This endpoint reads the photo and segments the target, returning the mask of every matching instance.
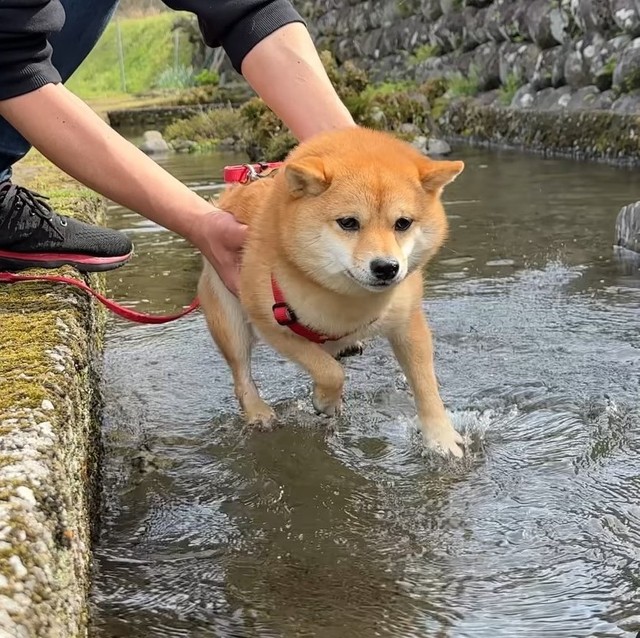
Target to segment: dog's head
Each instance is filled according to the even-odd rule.
[[[461,161],[432,161],[408,144],[386,133],[359,128],[354,128],[320,135],[297,147],[286,160],[276,191],[279,225],[282,244],[290,260],[320,284],[334,290],[348,293],[356,290],[383,291],[402,281],[412,272],[423,267],[441,246],[447,234],[447,221],[441,202],[442,189],[462,172],[464,165]]]

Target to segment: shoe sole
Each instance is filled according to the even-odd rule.
[[[52,269],[67,265],[74,267],[81,272],[103,272],[122,267],[130,258],[132,253],[123,256],[113,257],[96,257],[79,254],[49,253],[17,253],[0,250],[0,270],[16,271],[31,268],[41,268]]]

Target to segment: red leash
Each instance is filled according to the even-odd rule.
[[[155,315],[143,313],[124,307],[114,301],[110,300],[92,289],[84,282],[74,278],[55,275],[30,275],[18,274],[7,272],[0,272],[0,283],[13,283],[31,281],[45,281],[70,285],[74,286],[92,295],[102,303],[115,314],[130,321],[147,324],[161,324],[170,322],[180,318],[190,313],[199,307],[199,301],[196,297],[187,309],[172,315]]]
[[[13,283],[33,281],[46,281],[74,286],[88,293],[97,299],[116,315],[133,322],[148,324],[163,324],[176,320],[189,314],[199,307],[199,301],[196,297],[187,308],[180,312],[170,315],[156,315],[139,312],[125,307],[93,290],[83,281],[73,278],[55,275],[27,275],[8,272],[0,272],[0,283]],[[246,183],[263,176],[260,174],[266,171],[271,172],[281,166],[281,162],[263,163],[228,166],[224,167],[224,179],[226,183],[235,182]]]

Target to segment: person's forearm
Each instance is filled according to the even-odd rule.
[[[242,73],[251,86],[291,131],[300,142],[320,132],[354,126],[354,122],[348,110],[338,96],[325,71],[312,40],[305,26],[300,23],[292,23],[282,27],[263,40],[248,53],[242,63]]]
[[[170,175],[138,149],[115,132],[83,102],[59,84],[49,84],[33,92],[0,102],[0,114],[16,128],[34,146],[61,169],[87,186],[118,203],[193,241],[197,233],[198,219],[216,208]]]

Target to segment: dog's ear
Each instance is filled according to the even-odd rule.
[[[311,157],[286,165],[285,170],[285,176],[289,190],[292,196],[297,198],[306,195],[317,196],[326,190],[330,184],[330,178],[327,174],[322,159],[317,157]]]
[[[461,161],[434,161],[426,158],[420,162],[419,168],[420,180],[425,191],[434,193],[438,193],[447,185],[454,181],[459,174],[464,170],[464,163]]]

